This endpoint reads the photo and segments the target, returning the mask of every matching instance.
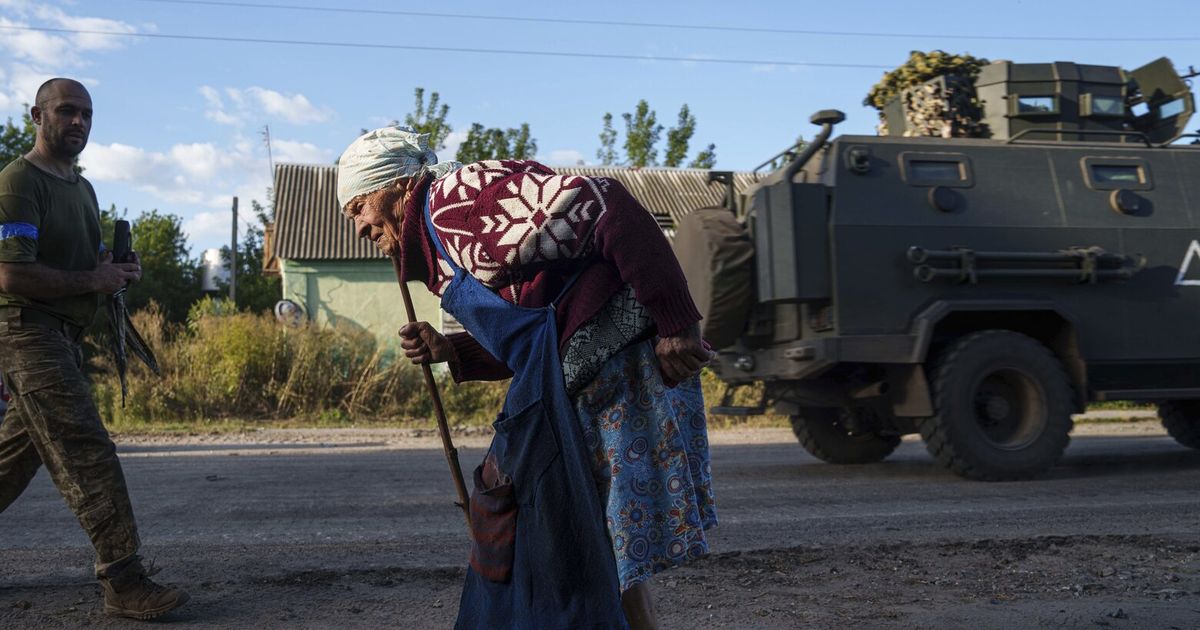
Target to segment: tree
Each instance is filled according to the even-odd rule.
[[[603,120],[603,126],[600,136],[601,147],[597,152],[597,158],[602,165],[611,165],[617,163],[617,155],[615,145],[617,137],[617,133],[612,125],[613,117],[611,113],[605,113]]]
[[[517,129],[485,128],[481,123],[473,123],[466,138],[460,146],[455,159],[464,163],[493,159],[531,159],[535,157],[537,148],[536,139],[532,138],[528,123],[524,123]]]
[[[624,165],[632,167],[657,166],[658,146],[663,126],[657,123],[656,111],[650,109],[646,100],[639,100],[634,112],[621,114],[626,126],[626,135],[624,143],[625,157]],[[667,143],[663,164],[668,167],[680,167],[686,158],[690,142],[695,132],[696,121],[687,104],[683,104],[679,112],[677,125],[668,130],[666,136]],[[612,115],[606,112],[600,138],[601,145],[596,156],[603,165],[618,164],[616,146],[617,134],[612,125]],[[687,165],[692,168],[710,169],[716,164],[715,144],[710,144]]]
[[[715,144],[710,143],[707,148],[698,153],[694,160],[688,164],[689,168],[706,169],[712,169],[715,165],[716,159],[715,148]]]
[[[625,112],[622,116],[626,125],[626,136],[624,145],[627,157],[627,166],[642,167],[657,165],[657,151],[655,147],[660,137],[663,126],[657,123],[656,113],[650,109],[645,99],[639,101],[633,114]]]
[[[170,321],[183,322],[192,303],[201,297],[199,262],[191,257],[180,217],[152,210],[143,213],[131,222],[132,246],[139,256],[143,270],[142,280],[128,293],[127,305],[132,312],[144,307],[151,301],[159,303]],[[102,239],[111,245],[115,221],[126,216],[128,211],[118,213],[114,205],[101,212]]]
[[[677,126],[667,130],[667,147],[664,161],[664,165],[670,167],[678,167],[686,157],[690,140],[695,131],[696,119],[690,112],[688,107],[685,103],[680,109]]]
[[[415,111],[405,116],[405,124],[419,133],[429,134],[429,146],[435,151],[439,151],[445,148],[444,140],[453,129],[445,121],[450,106],[440,103],[440,98],[438,92],[431,92],[428,104],[424,102],[424,88],[418,87],[415,90]]]
[[[14,124],[12,117],[8,118],[7,122],[0,130],[0,169],[31,150],[34,146],[36,135],[36,128],[28,112],[22,115],[20,124]]]

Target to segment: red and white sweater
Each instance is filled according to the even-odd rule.
[[[453,262],[509,301],[525,307],[547,306],[577,269],[584,269],[577,284],[565,295],[557,310],[561,346],[582,324],[592,318],[625,284],[632,285],[637,299],[652,315],[659,335],[672,336],[700,320],[679,265],[656,221],[617,179],[559,175],[535,161],[501,160],[472,163],[437,180],[421,182],[405,207],[402,228],[402,270],[406,280],[421,280],[439,297],[453,275],[448,264],[440,259],[424,225],[422,203],[428,191],[433,226]],[[451,335],[461,363],[454,371],[461,381],[504,377],[508,373],[468,335]]]

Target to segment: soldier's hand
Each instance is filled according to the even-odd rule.
[[[140,257],[135,251],[131,251],[130,254],[132,264],[137,265],[137,276],[132,282],[139,282],[142,278],[142,270],[140,261]]]
[[[668,386],[673,386],[698,374],[703,367],[716,357],[716,353],[710,350],[701,338],[699,325],[695,324],[674,336],[660,338],[655,348],[664,380]]]
[[[105,252],[101,257],[100,263],[93,271],[93,285],[96,292],[108,295],[115,293],[126,286],[130,282],[140,279],[141,275],[140,265],[135,263],[114,263],[111,252]]]
[[[405,350],[405,354],[414,364],[433,363],[439,363],[453,360],[455,356],[453,345],[446,337],[442,335],[427,322],[416,322],[404,325],[398,333],[401,338],[401,347]]]

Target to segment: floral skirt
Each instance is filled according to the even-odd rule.
[[[670,389],[664,385],[650,340],[634,344],[607,360],[598,374],[572,398],[592,457],[593,473],[606,510],[607,527],[611,538],[622,592],[660,571],[709,553],[704,531],[716,525],[704,402],[698,376]]]

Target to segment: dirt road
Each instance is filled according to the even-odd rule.
[[[807,457],[785,431],[720,432],[712,440],[721,524],[712,534],[712,557],[661,575],[654,583],[665,627],[952,628],[1200,628],[1200,454],[1178,446],[1150,422],[1130,425],[1081,425],[1062,465],[1044,480],[991,484],[962,481],[933,467],[920,442],[908,441],[885,464],[834,468]],[[394,431],[275,431],[252,435],[121,441],[121,449],[149,555],[165,567],[161,577],[189,586],[194,601],[174,617],[172,626],[204,628],[449,627],[453,621],[466,546],[441,453],[432,439]],[[145,627],[107,619],[101,614],[84,536],[43,472],[19,501],[0,517],[0,628]],[[486,438],[465,438],[464,463],[480,458]]]

